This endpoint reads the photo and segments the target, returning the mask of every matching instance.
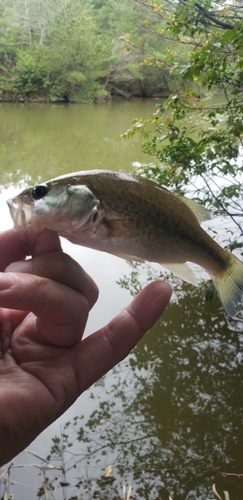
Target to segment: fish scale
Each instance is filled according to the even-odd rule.
[[[58,177],[39,185],[27,188],[17,196],[7,201],[16,231],[23,231],[26,227],[41,231],[45,226],[76,244],[107,252],[128,259],[144,260],[159,263],[190,283],[196,284],[196,279],[187,262],[192,262],[201,266],[210,274],[225,309],[229,315],[234,316],[240,308],[243,291],[243,264],[237,257],[225,250],[201,228],[199,223],[211,217],[209,211],[194,201],[175,194],[154,182],[138,176],[134,176],[119,172],[93,170],[73,173]]]

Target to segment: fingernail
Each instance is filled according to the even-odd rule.
[[[32,261],[30,258],[29,260],[23,261],[18,261],[10,264],[5,270],[5,271],[10,272],[20,272],[31,273],[32,271],[33,266],[32,265]]]
[[[2,273],[0,273],[0,291],[2,291],[11,288],[15,282],[14,276],[4,272]]]

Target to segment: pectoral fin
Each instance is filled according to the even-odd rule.
[[[197,286],[197,280],[193,272],[187,263],[179,264],[174,264],[168,263],[170,264],[161,263],[161,265],[180,278],[189,283]]]

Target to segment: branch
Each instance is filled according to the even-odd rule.
[[[217,202],[222,209],[223,209],[224,213],[228,215],[232,220],[238,228],[240,231],[241,235],[243,235],[243,231],[241,226],[235,219],[235,214],[231,215],[223,204],[217,197],[214,193],[204,175],[202,174],[200,174],[201,177],[205,183],[212,196]]]
[[[6,68],[2,65],[0,65],[0,70],[1,70],[10,76],[11,76],[11,72]]]
[[[195,9],[199,14],[200,15],[207,18],[208,20],[212,21],[217,25],[224,29],[228,29],[232,30],[234,26],[231,24],[221,21],[213,15],[208,12],[202,7],[197,3],[195,3]],[[187,1],[188,0],[179,0],[179,4],[180,3],[185,6]]]

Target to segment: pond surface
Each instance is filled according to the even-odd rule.
[[[47,476],[55,489],[51,492],[42,490],[43,498],[114,499],[125,498],[132,486],[132,498],[154,500],[209,500],[218,498],[212,489],[213,484],[223,500],[242,500],[243,496],[243,400],[242,396],[243,350],[243,321],[226,317],[217,299],[207,302],[197,289],[184,285],[180,287],[169,277],[175,291],[172,301],[163,317],[138,345],[130,356],[81,397],[60,419],[51,426],[24,452],[15,459],[10,475],[12,491],[19,500],[33,499]],[[128,141],[117,141],[118,137],[130,127],[133,118],[146,117],[154,111],[155,100],[135,100],[129,101],[114,101],[99,105],[0,105],[0,148],[1,230],[12,226],[6,203],[7,199],[28,184],[47,180],[52,177],[73,171],[98,168],[133,172],[133,164],[151,160],[142,154],[139,137]],[[131,295],[150,279],[165,273],[160,266],[133,265],[110,255],[75,246],[63,239],[63,248],[84,267],[100,287],[100,297],[90,316],[86,331],[86,335],[105,324],[131,300]],[[52,437],[64,435],[58,444],[64,451],[58,457],[54,454],[45,462],[53,443]],[[65,477],[60,470],[61,465],[67,469]]]

